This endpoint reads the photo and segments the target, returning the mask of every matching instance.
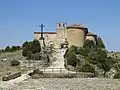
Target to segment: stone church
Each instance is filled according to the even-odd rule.
[[[81,24],[77,24],[67,25],[67,23],[61,22],[60,23],[56,23],[56,32],[42,32],[44,39],[44,41],[45,45],[50,46],[52,45],[56,48],[62,47],[60,46],[63,45],[70,47],[71,45],[80,46],[82,47],[86,39],[87,40],[93,40],[95,43],[97,39],[97,35],[92,33],[88,31],[88,28]],[[36,39],[40,41],[41,42],[40,38],[41,36],[41,32],[34,32],[34,39]]]

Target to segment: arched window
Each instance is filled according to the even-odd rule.
[[[59,24],[59,28],[61,25],[62,24]]]
[[[63,27],[65,27],[65,24],[63,24]]]

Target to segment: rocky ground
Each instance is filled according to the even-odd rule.
[[[99,78],[67,78],[47,78],[33,79],[27,78],[27,74],[23,74],[22,76],[14,80],[6,82],[7,81],[0,81],[0,90],[120,90],[120,80],[115,79]],[[0,61],[3,63],[0,63],[0,76],[4,75],[6,70],[6,72],[12,71],[21,70],[21,67],[23,67],[23,69],[27,68],[23,66],[40,66],[41,61],[35,61],[30,63],[21,55],[21,51],[18,52],[12,53],[13,54],[9,53],[1,54],[0,57]],[[59,66],[63,67],[63,63],[64,63],[62,58],[59,58],[62,55],[58,53],[56,56],[58,57],[59,60],[54,62],[53,63],[51,66],[53,68],[58,68],[58,66]],[[20,67],[10,67],[9,63],[10,63],[11,60],[14,60],[12,59],[19,60],[21,63]],[[63,53],[62,51],[59,53]]]
[[[13,90],[120,90],[120,80],[116,80],[103,78],[71,78],[73,79],[63,78],[64,79],[60,78],[43,78],[39,79],[29,79],[13,85],[9,85],[9,89],[4,86],[4,89],[3,90],[10,90],[8,89]],[[0,84],[1,90],[2,88],[2,87]]]

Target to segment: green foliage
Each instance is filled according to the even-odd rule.
[[[118,73],[119,71],[120,73],[120,61],[119,61],[115,63],[114,67]]]
[[[26,40],[25,44],[24,42],[22,46],[23,48],[22,55],[26,57],[27,57],[27,59],[33,58],[32,55],[33,54],[39,53],[41,50],[40,44],[38,40],[34,40],[31,42],[27,42]]]
[[[28,44],[27,40],[26,42],[23,43],[22,48],[26,47]]]
[[[78,47],[76,55],[77,54],[79,54],[84,56],[85,55],[85,51],[82,47]]]
[[[20,62],[16,60],[12,60],[11,62],[11,66],[17,66],[21,63]]]
[[[66,56],[69,51],[69,49],[67,49],[64,55],[64,59]]]
[[[28,52],[29,51],[30,51],[29,47],[24,47],[22,53],[22,55],[26,57]]]
[[[98,38],[97,44],[98,48],[102,48],[105,49],[105,46],[102,39],[99,37]]]
[[[70,50],[66,55],[67,63],[67,65],[71,65],[71,66],[75,67],[77,63],[77,58],[75,53]]]
[[[31,59],[32,59],[32,51],[30,49],[27,53],[27,56],[26,56],[28,60]]]
[[[41,57],[40,53],[37,53],[32,55],[32,59],[37,60],[41,60],[42,56]]]
[[[82,66],[80,71],[83,72],[88,72],[95,73],[95,70],[93,66],[87,63],[86,64]]]
[[[89,52],[87,59],[88,57],[89,62],[98,66],[99,68],[104,70],[104,77],[107,71],[108,72],[110,70],[114,63],[111,58],[108,57],[106,52],[103,50],[99,48],[94,49],[96,48],[92,49],[90,53]]]
[[[4,52],[4,49],[1,49],[1,52]]]
[[[12,46],[10,49],[10,46],[6,46],[5,50],[2,50],[2,52],[14,52],[21,49],[21,47],[19,46]]]
[[[5,51],[6,52],[10,52],[11,50],[10,46],[6,46]]]
[[[72,65],[70,66],[76,67],[77,64],[77,67],[80,71],[85,72],[91,72],[95,73],[95,70],[93,66],[95,66],[104,71],[103,75],[105,76],[106,72],[107,72],[113,67],[116,62],[117,61],[115,61],[111,58],[107,56],[107,52],[105,50],[105,46],[102,40],[99,37],[98,42],[96,45],[92,40],[86,40],[83,46],[83,48],[81,47],[71,46],[66,52],[64,56],[67,61],[67,65]],[[87,58],[87,64],[84,64],[80,62],[81,61],[77,59],[77,55],[78,56],[81,55],[85,57],[86,60]]]
[[[102,61],[98,62],[98,66],[99,68],[104,70],[104,74],[103,74],[105,78],[106,71],[107,73],[112,67],[112,65],[111,60],[110,62],[108,58],[104,58],[106,59],[102,59],[100,60]]]
[[[96,46],[94,41],[92,40],[86,40],[83,46],[83,48],[94,48]]]
[[[73,46],[73,45],[68,49],[71,51],[77,53],[75,54],[79,54],[84,55],[84,49],[81,47]]]
[[[31,50],[33,54],[37,53],[41,51],[40,44],[38,40],[33,40],[31,48]]]
[[[120,72],[119,72],[115,74],[114,79],[120,79]]]
[[[70,47],[70,51],[72,51],[76,53],[78,47],[76,46],[71,45],[73,46]]]
[[[20,50],[20,46],[12,46],[10,51],[13,52],[19,50]]]

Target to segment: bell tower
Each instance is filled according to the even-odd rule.
[[[56,23],[56,29],[59,30],[61,29],[62,30],[66,29],[67,23],[61,22],[60,23]]]
[[[67,31],[66,26],[67,28],[67,23],[61,22],[60,23],[56,23],[56,27],[57,37],[57,41],[56,41],[59,46],[63,41],[64,43],[65,39],[66,37],[67,39]]]

